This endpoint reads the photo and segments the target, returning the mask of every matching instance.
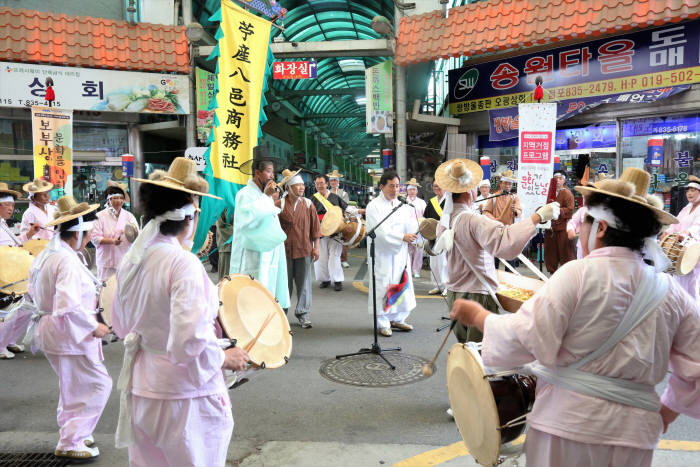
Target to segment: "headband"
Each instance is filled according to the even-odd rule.
[[[303,184],[304,182],[301,176],[297,174],[289,180],[286,184],[287,186],[291,186],[297,184]]]
[[[691,182],[686,186],[689,188],[694,188],[698,190],[700,190],[700,183],[695,182]]]
[[[9,195],[5,196],[0,196],[0,203],[9,202],[15,202],[15,198],[13,196]]]
[[[415,185],[409,184],[408,186],[407,184],[407,189],[413,188],[418,189],[417,185]]]

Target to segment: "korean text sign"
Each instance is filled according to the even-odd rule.
[[[34,178],[42,178],[54,184],[55,190],[53,198],[72,194],[72,110],[61,109],[41,106],[33,106],[32,111],[32,122],[34,169]]]
[[[277,80],[280,79],[313,79],[317,77],[317,62],[313,61],[300,61],[278,62],[273,62],[273,79]]]
[[[271,23],[246,11],[230,2],[223,2],[221,9],[222,18],[221,25],[223,36],[219,41],[220,52],[216,117],[220,125],[214,127],[214,140],[211,145],[210,160],[214,177],[243,185],[247,183],[249,176],[240,170],[241,164],[250,160],[258,140],[258,126],[263,80],[267,58]]]
[[[393,133],[393,116],[392,71],[392,61],[388,60],[365,70],[366,112],[366,132],[374,134],[379,133]]]
[[[556,103],[519,104],[519,152],[517,193],[520,199],[523,218],[531,215],[541,206],[545,205],[551,179],[553,175],[556,122],[556,115],[557,107]]]
[[[196,88],[197,110],[197,136],[200,141],[206,142],[208,138],[213,122],[214,110],[209,110],[211,101],[214,95],[215,84],[216,80],[216,75],[200,68],[196,68]]]
[[[50,76],[55,83],[53,87],[56,95],[55,107],[77,110],[86,110],[143,113],[189,114],[189,76],[179,75],[51,66],[5,62],[0,62],[0,107],[30,107],[36,105],[49,105],[45,100],[45,79]]]
[[[531,101],[537,75],[543,76],[546,101],[574,99],[621,94],[700,82],[700,19],[638,32],[611,37],[508,59],[469,66],[449,71],[449,109],[451,114],[461,114],[478,111],[504,108]]]

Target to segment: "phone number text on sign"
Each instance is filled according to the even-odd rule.
[[[552,136],[551,132],[521,131],[520,150],[521,157],[520,162],[525,163],[543,163],[547,164],[551,162],[552,148]]]

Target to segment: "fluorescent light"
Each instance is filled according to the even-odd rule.
[[[364,96],[358,96],[360,97],[355,97],[355,102],[359,105],[366,105],[367,102],[367,98]]]
[[[343,72],[362,71],[366,69],[363,61],[358,59],[343,59],[338,61],[340,67]]]

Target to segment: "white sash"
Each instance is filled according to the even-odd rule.
[[[638,287],[627,311],[618,326],[609,338],[593,352],[566,367],[547,368],[537,362],[527,365],[526,369],[549,383],[562,387],[569,390],[614,402],[656,412],[660,409],[659,398],[652,385],[590,373],[579,369],[585,364],[606,354],[630,332],[656,310],[664,300],[669,286],[669,277],[663,274],[658,274],[650,267],[645,267],[644,276]]]

